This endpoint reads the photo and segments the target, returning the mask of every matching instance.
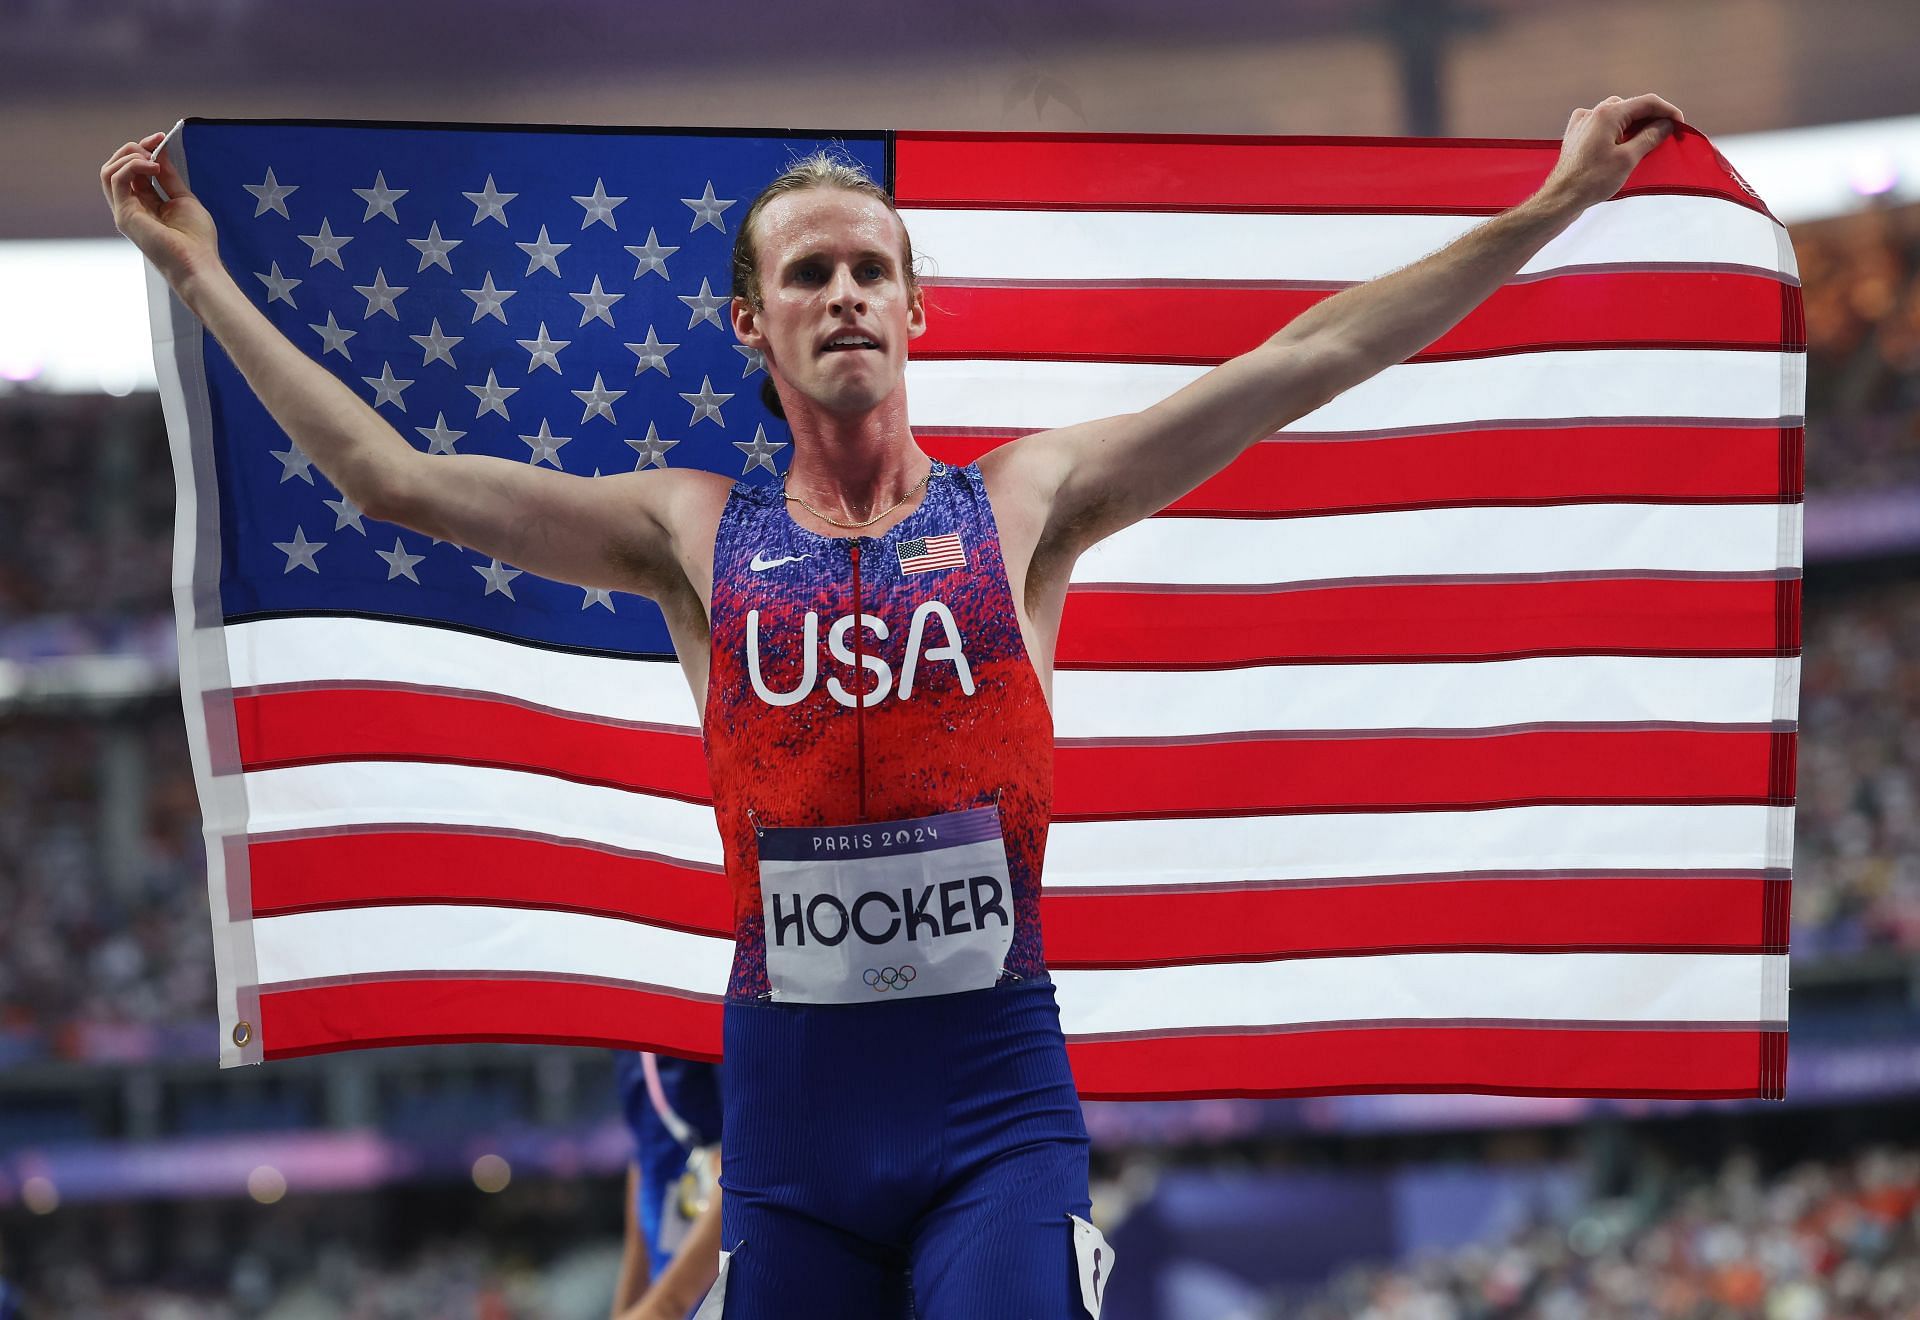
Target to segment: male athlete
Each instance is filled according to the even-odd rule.
[[[735,901],[736,951],[723,1022],[727,1068],[721,1273],[702,1316],[839,1318],[900,1314],[907,1285],[926,1320],[1095,1314],[1113,1261],[1088,1216],[1087,1142],[1043,955],[1037,900],[1052,786],[1051,673],[1063,601],[1074,560],[1097,541],[1168,506],[1259,440],[1436,340],[1591,205],[1609,198],[1683,117],[1650,93],[1573,112],[1557,165],[1536,195],[1413,265],[1320,302],[1258,346],[1144,410],[1021,437],[960,468],[925,455],[909,428],[903,366],[926,317],[903,224],[880,188],[832,161],[803,162],[754,202],[736,235],[732,322],[739,341],[761,353],[794,442],[784,487],[742,484],[700,469],[650,470],[592,480],[490,456],[424,456],[353,392],[277,332],[220,265],[212,222],[150,137],[117,150],[100,172],[116,221],[220,342],[277,422],[367,516],[398,523],[559,581],[647,594],[659,603],[702,716],[715,806]]]
[[[611,1313],[612,1320],[683,1320],[713,1285],[720,1246],[719,1198],[714,1184],[722,1129],[719,1069],[714,1065],[634,1051],[617,1051],[613,1055],[619,1102],[636,1150],[629,1168],[621,1266]]]

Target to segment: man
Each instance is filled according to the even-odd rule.
[[[1321,302],[1265,342],[1146,410],[1022,437],[959,469],[923,454],[908,427],[903,365],[926,320],[904,227],[883,192],[825,160],[797,166],[754,203],[737,234],[732,322],[739,341],[760,352],[793,436],[792,465],[779,491],[693,470],[651,470],[592,480],[483,456],[422,456],[352,392],[277,333],[220,266],[211,221],[149,139],[124,145],[101,170],[115,219],[222,344],[278,423],[366,515],[397,522],[557,580],[648,594],[659,602],[702,717],[716,809],[735,898],[736,952],[725,1015],[727,1078],[721,1273],[703,1315],[869,1316],[900,1310],[905,1266],[919,1314],[931,1318],[1095,1313],[1113,1262],[1088,1215],[1086,1139],[1043,958],[1037,896],[1052,784],[1050,698],[1055,638],[1072,565],[1091,544],[1173,503],[1257,441],[1437,339],[1590,205],[1608,198],[1682,117],[1666,100],[1646,95],[1574,111],[1557,165],[1537,195],[1414,265]]]
[[[717,1066],[632,1051],[619,1051],[613,1057],[622,1112],[636,1147],[628,1178],[622,1262],[612,1309],[612,1320],[683,1320],[714,1283],[720,1240],[720,1200],[716,1185],[721,1127],[719,1072]]]

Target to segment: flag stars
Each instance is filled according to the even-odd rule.
[[[506,387],[498,384],[494,370],[490,367],[485,385],[480,386],[468,385],[464,386],[479,399],[479,407],[475,415],[476,419],[490,412],[496,412],[504,419],[510,420],[504,402],[521,387]]]
[[[424,560],[425,556],[413,554],[406,551],[400,538],[396,536],[393,549],[389,551],[374,551],[388,566],[387,580],[391,581],[400,576],[418,585],[420,581],[415,572],[415,566]]]
[[[284,301],[291,307],[298,307],[291,295],[293,288],[304,281],[282,276],[277,261],[272,263],[269,273],[255,272],[256,277],[266,284],[268,292],[267,300],[268,306],[277,301]]]
[[[626,438],[624,442],[638,455],[634,470],[638,471],[647,467],[668,467],[666,453],[680,441],[662,439],[658,434],[656,425],[650,421],[645,439]]]
[[[426,352],[422,367],[430,365],[437,360],[442,360],[457,370],[457,366],[451,353],[452,347],[463,341],[464,336],[450,336],[443,333],[436,317],[432,322],[430,335],[413,335],[409,337]]]
[[[596,223],[605,223],[609,229],[618,231],[613,216],[614,208],[626,201],[627,197],[610,197],[605,192],[603,180],[597,178],[593,193],[588,196],[575,196],[571,199],[586,208],[580,229],[584,230]]]
[[[341,498],[324,500],[324,504],[334,511],[336,519],[333,530],[338,531],[350,526],[364,536],[366,532],[363,522],[364,511],[349,498],[343,494]]]
[[[726,230],[722,217],[725,211],[735,204],[737,199],[720,200],[715,197],[712,182],[708,180],[701,198],[682,198],[683,203],[692,209],[694,216],[689,232],[693,232],[706,225],[710,225],[725,234]]]
[[[539,326],[538,338],[515,341],[531,355],[527,369],[530,374],[539,367],[547,366],[556,374],[562,374],[557,359],[558,352],[568,347],[572,341],[561,341],[550,338],[543,320]]]
[[[666,361],[668,355],[681,345],[674,343],[663,343],[657,339],[654,327],[650,325],[644,343],[628,343],[624,346],[638,357],[634,374],[638,376],[651,369],[657,369],[662,375],[670,378],[671,374]]]
[[[407,239],[406,242],[420,253],[420,261],[415,274],[423,272],[431,265],[438,266],[449,274],[453,273],[448,259],[450,252],[465,241],[447,239],[440,234],[437,221],[431,223],[428,237],[417,239]]]
[[[613,328],[614,322],[610,312],[612,305],[627,295],[620,293],[608,293],[603,288],[600,276],[595,274],[590,292],[584,293],[569,293],[570,297],[581,303],[582,313],[579,326],[583,327],[591,320],[601,320]]]
[[[744,344],[737,343],[732,346],[735,351],[743,355],[744,360],[742,379],[748,378],[756,372],[765,370],[765,356],[758,350]]]
[[[363,381],[376,392],[372,403],[376,409],[385,404],[391,404],[402,412],[407,411],[402,397],[404,390],[414,384],[413,380],[396,378],[393,374],[390,361],[382,364],[382,374],[378,377],[362,377]]]
[[[742,476],[761,465],[777,477],[778,471],[772,459],[779,449],[786,447],[787,442],[770,443],[767,439],[764,425],[758,425],[752,442],[732,442],[736,448],[741,450],[748,458],[742,470]]]
[[[637,264],[633,279],[638,280],[648,273],[658,273],[664,279],[670,278],[666,259],[681,249],[677,246],[663,246],[658,243],[656,231],[650,227],[645,245],[626,245],[625,250],[636,259]]]
[[[285,198],[298,189],[299,185],[285,185],[277,182],[273,168],[268,167],[263,183],[256,185],[242,185],[256,200],[256,209],[253,214],[254,219],[270,211],[276,212],[284,218],[291,219],[285,204]]]
[[[369,221],[377,214],[383,214],[397,225],[398,219],[392,203],[405,195],[411,190],[395,190],[387,188],[383,171],[377,173],[373,188],[356,188],[352,190],[368,205],[361,222]]]
[[[603,383],[601,373],[596,371],[592,389],[569,391],[584,404],[585,410],[581,419],[582,424],[596,416],[603,416],[610,422],[616,421],[611,405],[623,396],[627,391],[615,391],[607,389]]]
[[[282,469],[279,480],[282,484],[296,476],[310,485],[314,484],[312,472],[312,461],[300,448],[297,444],[290,442],[288,450],[272,451],[273,456],[280,461]]]
[[[678,299],[688,306],[691,314],[688,324],[689,329],[704,321],[709,322],[717,328],[725,329],[718,315],[719,308],[728,305],[730,299],[713,293],[708,279],[703,278],[700,291],[697,295],[676,295]]]
[[[462,290],[475,304],[471,323],[476,323],[484,317],[490,316],[506,325],[503,307],[505,301],[515,295],[518,290],[500,290],[495,287],[491,272],[486,272],[481,289]]]
[[[443,411],[438,415],[434,427],[416,427],[416,431],[429,442],[428,454],[455,453],[455,443],[467,433],[448,428]]]
[[[339,251],[347,243],[353,241],[351,236],[335,235],[330,228],[330,223],[325,217],[317,234],[299,236],[300,240],[308,245],[311,252],[310,267],[327,262],[344,271],[344,265]]]
[[[710,418],[723,428],[725,423],[721,411],[722,405],[735,395],[717,393],[712,390],[709,377],[703,376],[701,390],[693,393],[681,392],[680,396],[694,409],[693,415],[689,423],[690,427],[703,419]]]
[[[510,601],[515,599],[511,586],[511,581],[521,575],[523,571],[502,566],[498,559],[492,559],[488,566],[470,565],[486,582],[486,588],[482,596],[489,596],[497,592],[505,595]]]
[[[336,352],[351,363],[351,355],[346,346],[347,341],[360,332],[343,328],[338,325],[333,312],[329,309],[326,325],[310,324],[309,328],[321,336],[324,344],[322,356]]]
[[[547,228],[543,223],[536,241],[532,243],[515,242],[515,246],[528,256],[529,262],[523,276],[531,276],[536,269],[545,268],[558,278],[561,274],[556,259],[558,255],[571,247],[572,243],[554,243],[549,240]]]
[[[375,282],[371,285],[359,285],[353,286],[368,302],[362,319],[369,319],[377,312],[383,312],[393,319],[399,320],[395,304],[398,297],[408,291],[407,286],[389,286],[385,280],[383,268],[377,268]]]
[[[610,612],[616,612],[608,589],[583,587],[584,597],[581,607],[583,611],[595,605],[602,605]]]
[[[535,465],[546,463],[556,469],[564,470],[559,460],[559,449],[571,442],[571,437],[557,437],[552,435],[547,421],[543,418],[537,435],[520,435],[521,439],[530,446],[529,463]]]
[[[518,193],[501,193],[496,190],[493,176],[490,172],[487,177],[484,190],[480,192],[463,192],[464,196],[475,205],[476,210],[472,223],[475,227],[487,218],[495,220],[504,228],[508,223],[505,210],[506,205],[517,197]]]
[[[288,558],[282,574],[293,572],[294,567],[303,567],[317,574],[318,570],[315,557],[319,550],[324,549],[327,542],[311,542],[306,539],[303,528],[297,526],[294,540],[272,544]]]

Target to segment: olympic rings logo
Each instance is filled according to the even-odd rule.
[[[863,975],[864,983],[877,993],[883,993],[889,990],[903,989],[917,978],[917,971],[913,965],[907,964],[898,968],[888,967],[878,969],[868,968]]]

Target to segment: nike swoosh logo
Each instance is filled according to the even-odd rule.
[[[797,562],[808,557],[808,555],[788,556],[775,559],[763,559],[762,552],[756,552],[749,566],[751,571],[758,572],[789,563]]]

